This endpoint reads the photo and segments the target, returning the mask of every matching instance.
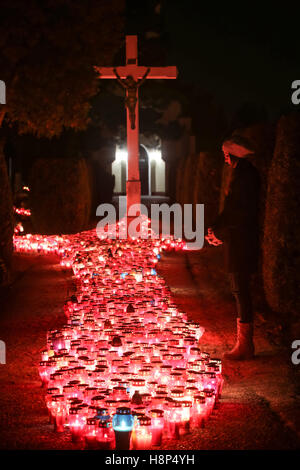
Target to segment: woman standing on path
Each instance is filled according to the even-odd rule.
[[[232,172],[230,184],[223,211],[220,213],[212,227],[208,229],[207,241],[211,244],[216,246],[224,242],[225,248],[225,266],[230,278],[231,290],[236,300],[237,316],[237,343],[229,353],[225,354],[225,358],[233,360],[251,359],[254,355],[253,330],[253,311],[250,287],[251,274],[257,270],[259,246],[259,228],[258,224],[260,179],[258,172],[251,162],[246,159],[254,154],[252,147],[246,139],[240,136],[234,136],[224,142],[222,147],[226,163],[231,166]]]

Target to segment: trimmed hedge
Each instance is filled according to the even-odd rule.
[[[299,286],[300,282],[300,249],[299,245],[300,235],[300,196],[299,192],[300,182],[300,114],[291,114],[280,118],[277,128],[276,143],[274,155],[269,171],[264,228],[263,251],[263,279],[266,298],[269,305],[276,312],[286,314],[294,313],[299,316],[300,306]]]
[[[183,178],[185,162],[185,158],[183,157],[181,157],[178,163],[176,174],[176,202],[182,204],[183,200]]]
[[[201,152],[195,155],[190,155],[180,160],[177,170],[176,185],[176,202],[182,204],[193,204],[193,213],[195,217],[195,204],[204,204],[205,218],[205,228],[211,225],[217,214],[218,210],[218,205],[222,163],[223,162],[222,155],[217,152]]]
[[[215,152],[200,152],[197,156],[197,160],[195,164],[194,172],[193,191],[193,205],[204,203],[205,225],[205,231],[212,224],[216,217],[218,212],[218,205],[220,189],[221,172],[223,163],[223,158],[221,153]]]
[[[92,219],[96,219],[96,210],[99,204],[106,203],[112,203],[113,194],[114,186],[114,176],[106,171],[104,167],[96,160],[87,160],[87,164],[90,182],[91,192],[92,196],[91,201],[91,215]]]
[[[86,229],[90,221],[91,207],[91,193],[89,173],[86,163],[84,159],[51,159],[41,158],[36,161],[32,167],[30,180],[31,194],[32,221],[34,228],[38,233],[49,234],[74,233]]]
[[[181,195],[181,204],[188,204],[192,203],[192,192],[195,173],[195,156],[193,155],[189,155],[185,160],[183,169]]]
[[[3,142],[0,142],[0,285],[6,285],[10,280],[10,276],[13,247],[13,239],[12,241],[14,227],[13,220],[13,208],[11,190],[7,170],[6,164],[3,152]]]

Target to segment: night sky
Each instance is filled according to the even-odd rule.
[[[243,103],[248,102],[264,106],[271,117],[291,106],[291,82],[300,78],[299,43],[299,27],[300,17],[297,11],[280,2],[280,7],[273,4],[269,9],[261,2],[260,7],[251,1],[251,8],[243,1],[239,7],[230,8],[227,1],[224,7],[214,2],[208,6],[203,2],[188,0],[171,0],[165,2],[164,26],[168,44],[168,61],[170,65],[177,64],[179,71],[178,79],[187,83],[196,84],[211,92],[230,114]]]

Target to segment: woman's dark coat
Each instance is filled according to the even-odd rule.
[[[230,273],[236,272],[251,273],[256,271],[258,258],[259,244],[259,231],[258,224],[259,202],[260,179],[257,169],[247,160],[239,159],[237,165],[233,170],[233,174],[227,197],[226,197],[223,211],[220,213],[212,227],[215,234],[220,240],[224,241],[225,255],[225,264],[226,270]]]

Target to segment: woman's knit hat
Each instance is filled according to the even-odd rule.
[[[233,155],[239,158],[246,158],[252,156],[255,152],[253,147],[251,143],[248,139],[242,136],[238,135],[234,135],[228,139],[223,142],[222,149],[224,153],[227,153]]]

